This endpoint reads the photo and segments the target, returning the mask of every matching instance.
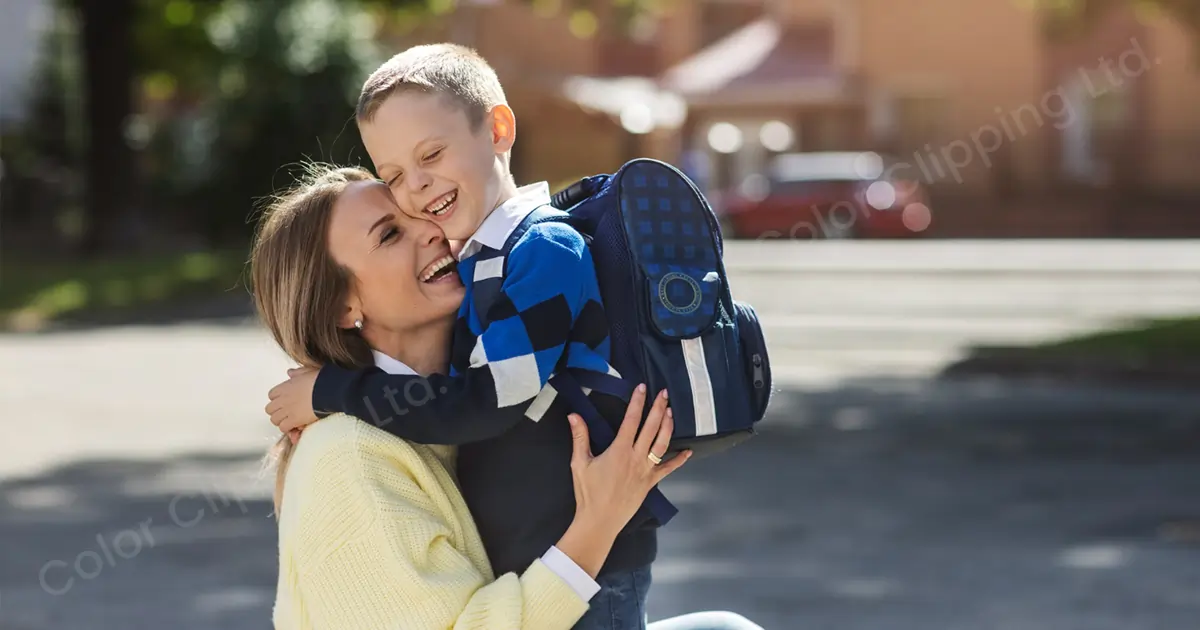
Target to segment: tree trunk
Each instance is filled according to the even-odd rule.
[[[85,153],[86,184],[85,207],[85,229],[81,244],[84,255],[93,255],[113,246],[117,243],[119,220],[126,210],[134,180],[133,155],[125,137],[125,124],[133,109],[132,84],[133,75],[132,36],[133,0],[76,0],[81,20],[85,111],[87,142]]]

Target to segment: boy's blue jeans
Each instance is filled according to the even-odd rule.
[[[693,613],[655,622],[647,626],[646,603],[648,591],[651,583],[651,571],[649,566],[608,575],[597,580],[602,589],[591,600],[589,609],[575,626],[573,630],[764,630],[760,626],[737,614],[725,611],[710,611]]]
[[[642,630],[646,628],[646,601],[651,582],[651,571],[648,565],[636,569],[603,575],[597,580],[601,590],[590,600],[589,609],[574,627],[574,630]]]

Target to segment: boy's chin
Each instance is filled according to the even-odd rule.
[[[474,235],[482,221],[473,221],[468,217],[463,214],[458,213],[443,224],[439,224],[448,240],[459,242],[456,250],[452,243],[452,250],[457,251],[467,239]]]

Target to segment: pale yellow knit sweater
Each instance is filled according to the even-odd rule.
[[[538,560],[520,576],[511,573],[494,579],[481,541],[452,473],[453,448],[412,445],[367,423],[339,413],[307,427],[288,468],[279,521],[280,571],[273,619],[278,630],[467,629],[528,630],[567,630],[583,615],[588,606],[567,583]]]

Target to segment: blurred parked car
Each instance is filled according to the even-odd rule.
[[[926,190],[915,177],[921,172],[914,167],[872,152],[817,152],[778,154],[768,166],[767,173],[751,175],[737,189],[719,194],[714,205],[721,216],[725,237],[759,239],[860,238],[910,238],[920,236],[930,223],[931,217]]]

